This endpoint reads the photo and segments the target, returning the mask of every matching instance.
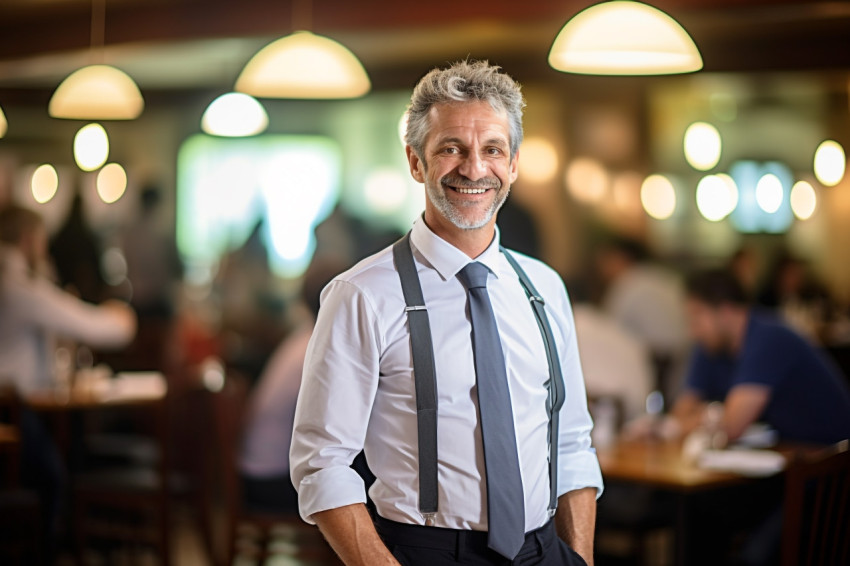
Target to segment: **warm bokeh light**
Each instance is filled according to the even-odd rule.
[[[243,93],[230,92],[219,96],[211,103],[203,114],[201,124],[202,130],[208,134],[227,137],[244,137],[259,134],[266,130],[269,122],[267,112],[260,102],[251,96]]]
[[[708,220],[713,222],[720,221],[731,213],[737,203],[737,190],[731,177],[718,175],[709,175],[702,178],[697,185],[696,196],[697,207],[701,215]]]
[[[646,178],[641,187],[641,202],[645,211],[652,217],[656,219],[661,220],[671,217],[676,207],[676,199],[675,190],[672,183],[666,176],[655,174]]]
[[[117,163],[109,163],[102,168],[98,173],[96,182],[97,192],[100,197],[105,203],[110,204],[115,202],[121,198],[125,192],[127,185],[127,176],[123,167]]]
[[[765,174],[759,180],[756,186],[756,200],[760,208],[767,213],[773,213],[779,210],[784,196],[782,184],[779,178],[773,174]]]
[[[35,201],[41,204],[49,202],[55,195],[58,189],[58,175],[56,170],[51,164],[42,164],[34,171],[31,181],[31,188],[33,197]]]
[[[104,128],[100,124],[92,123],[81,128],[74,137],[74,157],[79,168],[85,171],[93,171],[100,167],[106,162],[109,152],[109,142],[107,134]]]
[[[794,215],[801,220],[806,220],[812,217],[817,207],[817,197],[814,189],[811,184],[805,181],[799,181],[792,186],[790,197],[790,202]]]
[[[305,31],[299,31],[271,43],[259,51],[246,65],[237,80],[235,90],[259,97],[280,98],[314,98],[318,99],[339,98],[353,98],[365,95],[372,86],[364,68],[355,55],[345,47],[332,39]]]
[[[8,129],[8,125],[6,117],[1,106],[0,109],[0,138],[4,137]]]
[[[815,153],[814,160],[814,173],[819,182],[826,186],[835,186],[841,181],[844,175],[846,166],[846,159],[844,149],[838,142],[831,140],[826,140],[819,145]]]
[[[686,160],[691,166],[700,171],[706,171],[714,167],[719,161],[721,154],[721,138],[717,129],[711,124],[704,122],[695,122],[688,127],[684,136],[684,149]]]
[[[568,190],[576,200],[586,203],[595,203],[604,198],[607,192],[609,183],[609,175],[601,163],[594,159],[585,157],[580,157],[573,160],[568,164],[565,177]]]
[[[547,139],[540,137],[529,137],[524,140],[520,148],[521,164],[519,171],[519,175],[522,180],[535,183],[547,183],[554,179],[558,169],[558,156],[553,144]]]
[[[381,168],[368,175],[364,182],[364,191],[367,203],[373,212],[380,215],[398,212],[404,206],[407,196],[406,190],[407,180],[397,168]]]
[[[648,75],[692,72],[701,69],[703,64],[699,51],[687,32],[672,17],[656,8],[639,2],[623,1],[600,2],[578,13],[565,24],[552,44],[548,59],[551,66],[559,71],[587,74],[614,75]]]

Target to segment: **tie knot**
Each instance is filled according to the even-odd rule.
[[[483,264],[479,262],[472,262],[468,264],[458,272],[457,276],[467,289],[468,290],[474,288],[486,288],[489,269]]]

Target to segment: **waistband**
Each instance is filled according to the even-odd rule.
[[[400,523],[375,515],[374,521],[377,531],[385,543],[447,551],[460,555],[469,552],[480,554],[497,554],[488,547],[488,533],[484,531],[479,531],[456,529]],[[539,528],[528,532],[525,536],[525,541],[517,557],[541,553],[545,544],[556,537],[553,520],[549,520],[546,524]]]

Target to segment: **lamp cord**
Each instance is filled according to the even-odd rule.
[[[312,0],[294,0],[292,6],[292,20],[293,32],[298,31],[312,31]]]
[[[90,39],[90,48],[93,53],[99,53],[98,59],[102,59],[102,49],[104,45],[105,29],[105,0],[92,0]]]

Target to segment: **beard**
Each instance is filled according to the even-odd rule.
[[[488,224],[504,203],[510,192],[510,186],[504,188],[500,180],[495,177],[487,177],[476,181],[472,181],[460,175],[450,173],[440,179],[439,185],[434,185],[426,182],[426,193],[429,200],[442,216],[458,228],[464,230],[472,230],[481,228]],[[471,216],[469,212],[474,212],[482,204],[475,202],[452,202],[447,195],[452,189],[448,187],[472,189],[495,189],[495,196],[490,204],[475,216]]]

